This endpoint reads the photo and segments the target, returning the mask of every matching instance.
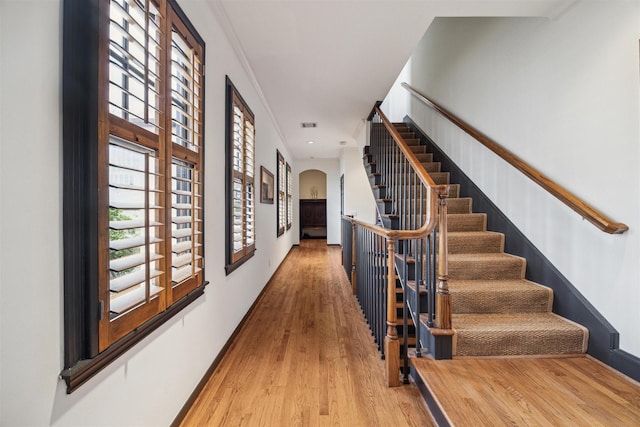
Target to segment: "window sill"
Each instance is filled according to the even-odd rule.
[[[65,380],[67,387],[67,394],[72,393],[91,378],[134,346],[159,327],[191,303],[204,294],[204,289],[208,283],[205,281],[203,285],[197,288],[180,300],[171,305],[168,309],[142,325],[132,332],[113,344],[107,349],[92,359],[81,360],[73,366],[62,371],[60,377]]]
[[[230,274],[250,259],[252,258],[255,252],[255,249],[253,249],[243,257],[236,261],[235,263],[226,265],[225,268],[226,275]]]

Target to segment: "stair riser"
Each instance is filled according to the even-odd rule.
[[[384,187],[373,187],[372,189],[374,196],[375,199],[382,199],[386,198],[386,188]]]
[[[513,257],[508,259],[494,260],[491,262],[487,262],[475,260],[460,261],[450,258],[448,263],[449,271],[449,278],[462,280],[485,279],[497,280],[504,279],[520,279],[524,278],[526,264],[524,260],[519,258]]]
[[[436,173],[431,173],[429,174],[433,180],[435,184],[449,184],[450,180],[450,174],[447,172],[434,172]]]
[[[411,147],[414,146],[419,146],[420,144],[420,140],[414,137],[416,136],[412,134],[401,134],[401,136],[403,136],[404,141],[407,145]]]
[[[450,184],[449,187],[449,199],[457,198],[460,197],[460,185],[458,184]]]
[[[378,211],[383,214],[390,214],[392,213],[392,209],[393,203],[389,201],[378,201],[376,202],[378,209]]]
[[[486,214],[474,214],[462,215],[450,214],[447,218],[448,225],[447,229],[449,232],[460,231],[482,231],[486,230]]]
[[[451,214],[468,214],[472,212],[472,198],[455,198],[447,200],[447,212]]]
[[[439,162],[424,162],[426,163],[422,163],[422,164],[426,171],[430,173],[435,172],[440,172],[441,170],[441,163]]]
[[[366,162],[365,165],[365,170],[368,175],[377,172],[377,164],[374,162]]]
[[[525,332],[513,331],[515,332],[497,334],[489,332],[475,339],[469,337],[463,332],[458,332],[455,341],[455,356],[499,356],[522,355],[559,354],[582,354],[583,335],[578,333],[573,334],[557,333],[551,331],[535,334]],[[546,348],[553,348],[552,352],[540,351]]]
[[[382,218],[382,222],[384,227],[390,229],[397,230],[399,225],[398,219],[397,218],[391,219],[383,217]]]
[[[467,198],[462,199],[452,199],[448,200],[448,213],[453,214],[467,214],[471,213],[471,199]],[[406,200],[403,204],[401,201],[398,205],[398,210],[401,212],[407,212],[410,214],[422,212],[424,214],[426,211],[427,199],[423,199],[422,203],[411,200]]]
[[[416,153],[416,156],[419,162],[420,161],[422,163],[428,163],[433,162],[433,154],[431,153],[427,153],[421,152],[423,153]]]
[[[489,293],[485,294],[479,293],[468,294],[451,292],[452,304],[454,314],[471,313],[539,313],[548,312],[551,306],[552,302],[549,297],[549,294],[541,291],[539,294],[529,296],[528,299],[502,292]]]
[[[382,179],[381,175],[377,174],[369,174],[368,176],[370,185],[372,186],[381,184]]]
[[[504,244],[504,240],[503,235],[496,233],[488,233],[485,235],[479,236],[475,234],[472,236],[454,234],[454,235],[449,234],[448,245],[448,252],[452,254],[467,253],[498,253],[503,252]]]
[[[421,164],[428,173],[436,173],[441,171],[441,163],[437,162],[425,162]],[[411,180],[411,177],[415,177],[415,172],[409,167],[411,166],[406,166],[406,171],[396,171],[395,177],[399,179],[405,177],[405,179]],[[404,165],[399,167],[405,167]]]

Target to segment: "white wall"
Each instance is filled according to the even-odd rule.
[[[619,331],[621,348],[635,355],[640,356],[640,222],[640,158],[638,41],[640,37],[640,3],[633,1],[579,2],[556,19],[474,18],[438,18],[433,22],[404,71],[408,82],[586,201],[618,221],[626,223],[631,229],[621,236],[603,233],[509,166],[435,114],[397,85],[391,91],[383,108],[395,121],[407,114],[432,136],[443,149],[578,289]]]
[[[275,205],[257,204],[257,254],[242,267],[227,277],[224,271],[224,136],[225,74],[229,75],[256,116],[257,166],[262,164],[276,171],[275,149],[290,157],[241,63],[231,47],[216,18],[205,2],[193,0],[179,2],[207,43],[206,110],[206,192],[205,209],[206,279],[210,281],[204,295],[72,394],[67,396],[64,383],[58,376],[63,367],[62,198],[61,83],[62,0],[1,0],[0,5],[0,116],[2,120],[0,131],[0,363],[2,379],[0,383],[0,425],[60,426],[115,425],[158,426],[169,425],[292,245],[294,233],[287,233],[277,240],[275,230]]]
[[[344,214],[353,216],[362,221],[374,224],[376,223],[376,208],[374,196],[363,163],[362,151],[360,149],[352,148],[342,150],[342,155],[340,159],[340,168],[341,174],[344,174]]]
[[[315,187],[317,199],[326,199],[327,193],[327,178],[324,172],[316,170],[306,170],[299,174],[299,199],[313,199],[312,190]]]
[[[326,199],[327,219],[327,244],[340,244],[341,235],[340,200],[340,167],[338,159],[311,159],[307,160],[297,159],[292,166],[292,170],[297,186],[299,174],[307,170],[318,170],[326,173],[326,189],[327,195]],[[294,198],[294,226],[296,243],[299,243],[299,199]],[[294,195],[298,193],[294,190]]]

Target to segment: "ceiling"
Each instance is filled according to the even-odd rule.
[[[356,140],[376,100],[383,99],[433,19],[438,16],[556,16],[574,1],[520,0],[264,0],[208,0],[262,96],[291,155],[297,159],[339,158],[342,147],[356,147]],[[303,128],[301,123],[318,123],[316,128]]]

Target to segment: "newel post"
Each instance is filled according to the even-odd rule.
[[[352,264],[351,273],[352,295],[356,295],[357,290],[356,277],[356,268],[357,252],[356,229],[356,225],[354,221],[351,221],[352,227]]]
[[[398,339],[397,326],[396,292],[395,269],[395,240],[392,236],[387,239],[387,331],[385,339],[385,355],[386,381],[388,387],[396,387],[400,385],[400,344]]]
[[[438,194],[439,200],[439,229],[438,266],[438,279],[436,292],[435,309],[435,327],[441,329],[451,329],[452,306],[448,283],[448,242],[447,219],[447,201],[449,193],[449,187],[445,186]]]

